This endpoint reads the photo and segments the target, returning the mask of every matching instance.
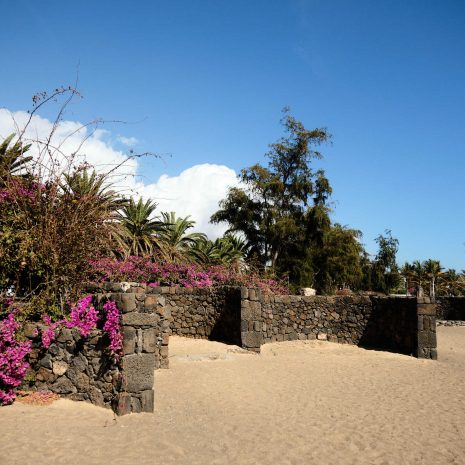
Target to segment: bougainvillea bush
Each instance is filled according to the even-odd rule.
[[[76,299],[80,292],[80,284],[87,279],[89,259],[100,253],[110,253],[114,244],[114,225],[111,220],[113,213],[107,203],[100,201],[97,194],[83,195],[67,186],[62,179],[48,180],[44,183],[26,179],[9,178],[5,180],[0,180],[0,292],[11,288],[17,296],[28,297],[22,310],[37,316],[44,313],[63,317],[64,311],[63,303],[70,298]],[[73,179],[78,178],[81,173],[77,172]]]
[[[20,328],[20,324],[16,319],[16,312],[12,311],[4,320],[0,321],[0,405],[6,405],[12,403],[15,398],[15,389],[21,384],[29,365],[25,360],[31,349],[31,341],[21,341],[17,333]]]
[[[88,295],[78,301],[76,305],[72,307],[68,318],[62,319],[55,322],[47,315],[43,315],[42,320],[44,324],[44,329],[42,330],[41,337],[43,347],[47,349],[55,339],[58,332],[61,327],[65,327],[71,329],[76,328],[79,330],[82,337],[88,337],[92,330],[99,328],[98,325],[101,321],[101,329],[108,334],[110,340],[109,349],[110,353],[117,359],[121,357],[122,341],[122,337],[120,329],[120,314],[119,310],[114,302],[109,301],[103,305],[103,315],[98,312],[92,304],[92,296]]]
[[[145,283],[151,286],[177,286],[189,288],[199,288],[226,285],[241,285],[260,288],[264,293],[287,294],[289,290],[285,284],[276,280],[264,278],[254,271],[249,271],[245,273],[237,271],[233,266],[229,267],[222,265],[203,266],[193,263],[166,263],[148,258],[135,256],[131,256],[124,260],[119,260],[112,258],[103,258],[91,261],[91,276],[94,283],[111,282],[132,282]]]
[[[78,329],[82,337],[87,337],[95,329],[99,327],[108,335],[109,339],[108,351],[117,360],[121,357],[122,343],[122,336],[120,328],[120,314],[119,310],[114,302],[109,301],[103,305],[103,312],[99,313],[92,304],[92,296],[88,295],[77,302],[71,309],[67,318],[53,322],[51,316],[44,314],[42,318],[41,342],[44,349],[48,349],[55,339],[61,328]],[[17,311],[13,309],[0,323],[0,405],[6,405],[12,403],[15,398],[15,389],[20,386],[30,365],[26,360],[31,350],[31,340],[21,340],[19,334],[22,326],[17,319]]]

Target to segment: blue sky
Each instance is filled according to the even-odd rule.
[[[263,160],[268,146],[282,135],[279,120],[283,106],[290,106],[294,115],[310,128],[324,126],[333,134],[333,144],[322,148],[325,158],[321,164],[333,185],[333,220],[361,230],[368,251],[376,253],[374,238],[388,228],[400,242],[398,261],[437,258],[447,267],[465,268],[464,162],[465,106],[465,4],[462,0],[348,1],[274,0],[262,1],[127,1],[67,3],[18,0],[14,2],[1,2],[3,22],[0,32],[0,47],[3,65],[0,90],[0,106],[13,112],[30,108],[30,98],[35,92],[73,83],[79,70],[78,88],[85,98],[69,108],[66,118],[72,121],[87,121],[96,117],[123,120],[129,124],[108,126],[113,138],[107,142],[118,148],[117,134],[138,139],[134,150],[164,153],[164,160],[147,159],[140,162],[139,170],[146,183],[156,183],[162,173],[173,178],[192,166],[206,163],[226,166],[238,172],[242,168]],[[53,117],[53,107],[40,114],[47,119]]]

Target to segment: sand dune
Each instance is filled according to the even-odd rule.
[[[111,412],[88,404],[61,400],[47,407],[35,407],[18,403],[0,409],[0,464],[115,464],[133,465],[156,464],[330,464],[334,465],[421,464],[465,464],[465,327],[439,327],[439,361],[421,360],[405,356],[316,341],[298,341],[264,345],[261,355],[244,353],[241,349],[213,342],[175,338],[170,339],[170,369],[157,371],[155,377],[156,412],[115,418]]]

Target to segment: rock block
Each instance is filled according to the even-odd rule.
[[[436,348],[437,344],[436,333],[432,331],[420,331],[418,334],[418,347],[421,348],[427,347],[430,348]]]
[[[141,313],[133,312],[131,313],[123,314],[123,325],[134,326],[154,326],[158,324],[159,320],[158,315],[150,313]]]
[[[69,367],[67,363],[63,361],[55,361],[54,363],[53,361],[53,366],[52,370],[54,374],[58,376],[62,376],[67,371]]]
[[[253,301],[249,301],[247,306],[241,305],[241,320],[249,320],[247,321],[260,320],[261,318],[261,306],[260,302],[256,301],[252,302]],[[242,302],[243,305],[246,302]]]
[[[417,313],[420,315],[426,315],[435,316],[436,314],[436,305],[429,303],[417,303]]]
[[[117,400],[116,411],[117,415],[125,415],[131,413],[131,397],[130,393],[122,392],[118,394]]]
[[[126,293],[121,295],[121,312],[123,313],[127,313],[132,312],[136,310],[136,303],[135,294],[133,293]]]
[[[124,355],[133,354],[135,351],[136,332],[135,328],[134,328],[130,326],[124,326],[123,329],[123,351]]]
[[[154,376],[155,358],[153,354],[135,354],[131,355],[123,356],[123,390],[131,392],[140,392],[145,390],[149,390],[153,388]]]
[[[141,404],[140,399],[134,396],[131,396],[131,409],[132,413],[140,413],[141,411]]]
[[[241,299],[248,299],[249,295],[248,292],[248,288],[244,287],[241,287]]]
[[[148,295],[145,297],[144,304],[145,308],[148,310],[152,310],[157,304],[157,300],[158,300],[156,295]]]
[[[105,405],[104,398],[102,393],[98,388],[94,386],[90,386],[88,394],[90,399],[93,404],[99,406],[104,407]]]
[[[152,353],[157,349],[157,343],[158,339],[157,335],[158,331],[154,328],[150,329],[147,329],[143,331],[143,344],[142,346],[143,352]]]
[[[248,332],[243,332],[241,333],[241,337],[242,347],[250,349],[253,348],[260,348],[260,347],[262,343],[262,334],[257,332],[251,331],[246,331]]]
[[[69,342],[73,341],[73,337],[71,329],[67,328],[62,328],[57,338],[57,341],[60,342]]]
[[[142,392],[141,395],[141,408],[142,412],[144,412],[153,413],[154,409],[154,391],[153,389],[151,390],[147,390]]]
[[[63,377],[58,378],[56,382],[51,386],[51,390],[56,393],[61,394],[65,394],[76,393],[77,391],[76,387],[73,384],[69,379],[63,376]]]

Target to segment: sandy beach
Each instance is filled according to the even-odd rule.
[[[89,404],[60,400],[47,407],[31,406],[19,403],[0,409],[0,465],[28,464],[133,465],[158,464],[301,464],[362,465],[465,464],[465,327],[438,327],[439,361],[421,360],[406,356],[319,341],[298,341],[264,345],[260,355],[247,353],[236,347],[213,342],[172,337],[170,341],[170,370],[158,370],[155,375],[156,414],[141,414],[115,418],[112,412]]]

